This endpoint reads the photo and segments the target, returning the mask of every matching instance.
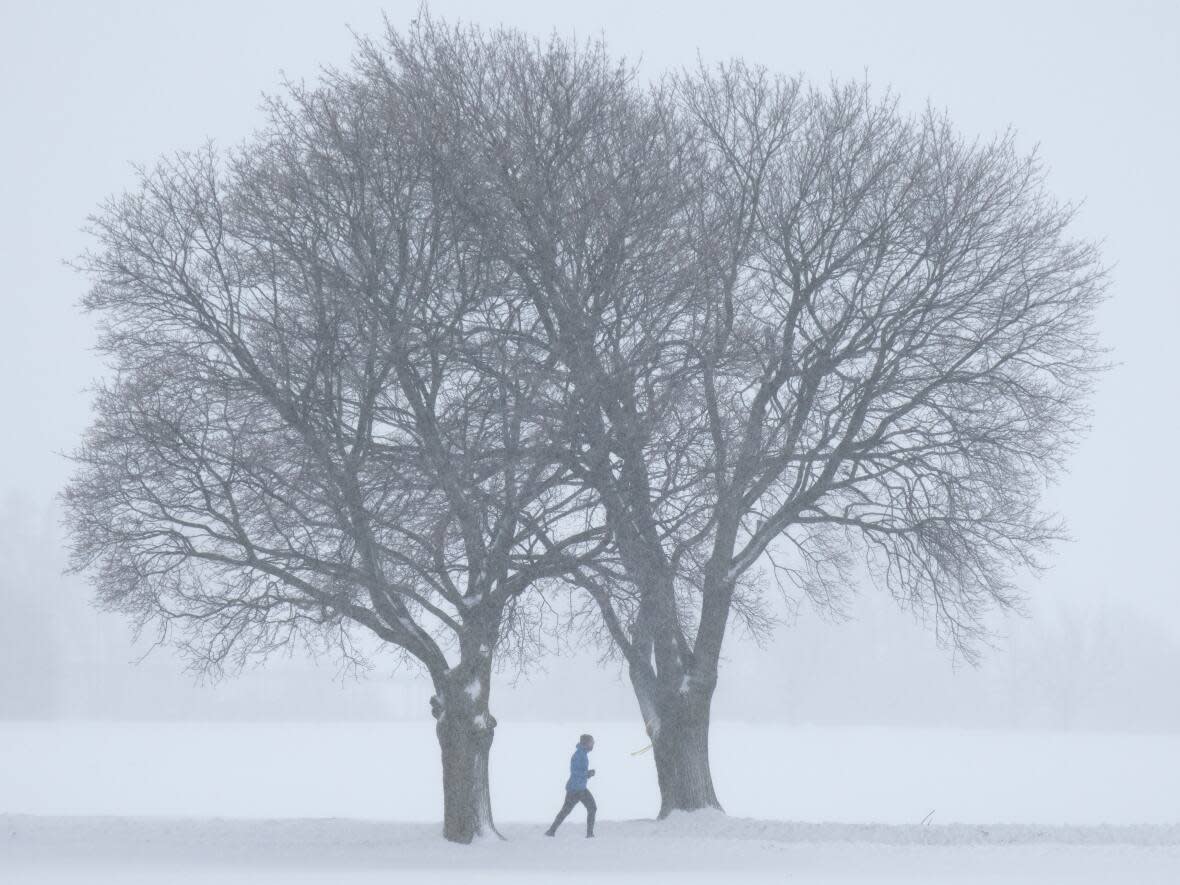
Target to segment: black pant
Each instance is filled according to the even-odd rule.
[[[553,823],[550,828],[550,832],[554,832],[573,809],[576,804],[580,802],[584,805],[587,811],[587,835],[593,835],[596,807],[595,799],[587,788],[579,791],[567,791],[564,802]]]

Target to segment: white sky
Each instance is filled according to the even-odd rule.
[[[1103,337],[1119,365],[1105,380],[1094,403],[1093,431],[1073,458],[1071,473],[1048,499],[1068,520],[1076,541],[1060,549],[1053,569],[1031,592],[1044,599],[1079,594],[1177,622],[1180,608],[1175,557],[1180,477],[1172,461],[1180,430],[1176,414],[1180,293],[1172,266],[1180,236],[1180,99],[1180,3],[1073,3],[763,2],[462,2],[440,2],[433,13],[491,24],[502,21],[543,36],[551,30],[604,35],[615,52],[643,59],[644,71],[735,56],[815,79],[861,77],[895,90],[907,107],[944,106],[965,132],[987,135],[1012,123],[1027,146],[1038,143],[1051,168],[1050,185],[1061,198],[1085,202],[1076,232],[1105,241],[1105,257],[1113,268],[1111,299],[1099,315]],[[43,504],[62,486],[69,468],[59,453],[71,449],[88,420],[86,387],[102,368],[90,351],[93,321],[76,310],[85,281],[61,263],[87,245],[79,228],[100,200],[130,184],[132,162],[149,164],[162,153],[196,146],[207,139],[235,143],[259,123],[258,96],[278,87],[280,73],[313,78],[319,65],[346,62],[353,42],[346,25],[366,34],[380,30],[382,4],[371,2],[32,3],[2,0],[0,29],[0,491]],[[383,4],[395,25],[415,15],[416,1]]]

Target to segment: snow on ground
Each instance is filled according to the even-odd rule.
[[[438,825],[346,820],[191,820],[187,819],[0,816],[0,880],[9,883],[39,883],[338,882],[350,885],[382,881],[447,883],[473,881],[657,883],[734,881],[749,882],[1104,882],[1175,883],[1180,875],[1180,827],[1064,828],[949,826],[873,826],[796,824],[727,818],[704,811],[664,821],[604,822],[594,840],[583,839],[577,820],[566,825],[555,840],[542,837],[539,826],[515,824],[502,827],[506,841],[486,840],[472,846],[453,846],[438,839]]]
[[[589,883],[736,882],[1073,882],[1180,883],[1180,736],[1081,735],[860,728],[796,728],[716,723],[712,743],[717,788],[732,818],[707,813],[647,821],[658,803],[650,754],[631,756],[647,742],[633,723],[509,724],[498,728],[492,763],[496,814],[507,840],[455,847],[439,839],[438,753],[430,723],[353,723],[342,724],[0,723],[0,883],[23,885],[319,882],[359,885],[381,882]],[[596,734],[594,789],[601,813],[597,840],[581,839],[583,816],[576,810],[554,841],[539,835],[560,802],[570,751],[582,729]]]

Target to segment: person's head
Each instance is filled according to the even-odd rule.
[[[594,739],[592,735],[586,734],[582,734],[579,741],[579,745],[583,747],[588,752],[594,749]]]

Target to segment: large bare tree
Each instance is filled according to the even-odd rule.
[[[613,536],[613,550],[573,575],[590,592],[623,656],[653,742],[664,813],[718,805],[708,763],[709,714],[723,642],[734,613],[759,616],[748,586],[758,566],[788,577],[822,605],[832,605],[862,563],[901,603],[926,612],[946,640],[971,654],[986,611],[1018,600],[1014,571],[1032,565],[1061,529],[1037,508],[1040,494],[1080,429],[1098,352],[1090,329],[1104,283],[1096,250],[1068,236],[1072,210],[1051,200],[1037,159],[1019,154],[1010,135],[987,142],[967,142],[938,114],[909,117],[861,84],[810,90],[739,63],[685,74],[647,92],[599,46],[536,43],[515,32],[452,29],[423,16],[413,30],[367,50],[372,73],[429,121],[422,149],[446,157],[454,201],[493,236],[544,336],[543,346],[568,392],[560,430],[574,474],[595,494]]]
[[[138,190],[110,202],[92,221],[100,246],[81,262],[96,282],[85,304],[103,318],[102,346],[117,374],[97,391],[95,423],[77,457],[80,468],[65,496],[73,532],[75,566],[92,572],[101,602],[178,637],[199,670],[218,670],[299,640],[331,642],[349,659],[359,654],[354,638],[358,627],[421,664],[435,685],[430,703],[442,752],[445,837],[462,843],[493,830],[487,761],[496,723],[488,707],[493,656],[512,641],[527,641],[522,595],[532,584],[559,575],[602,546],[603,533],[590,524],[580,490],[563,483],[563,467],[537,429],[537,405],[551,380],[528,370],[512,342],[533,332],[503,296],[505,268],[487,254],[486,237],[435,197],[436,169],[396,135],[407,123],[396,101],[338,73],[319,89],[292,88],[286,100],[272,102],[269,127],[227,159],[209,150],[182,156],[142,175]]]
[[[1061,530],[1037,502],[1078,432],[1098,356],[1090,327],[1104,284],[1096,250],[1069,237],[1072,210],[1050,199],[1039,162],[1016,151],[1012,137],[968,143],[938,114],[909,117],[861,84],[815,89],[737,63],[683,74],[646,89],[601,46],[450,28],[422,13],[410,32],[362,44],[355,68],[273,106],[271,125],[223,169],[207,154],[167,163],[95,221],[103,248],[85,262],[98,281],[88,303],[108,319],[104,343],[120,374],[99,396],[100,413],[69,494],[79,568],[93,564],[106,603],[189,630],[200,661],[269,650],[297,635],[361,625],[423,663],[432,678],[443,754],[447,837],[464,840],[491,827],[486,760],[494,723],[486,706],[491,660],[531,584],[560,580],[583,589],[623,658],[655,750],[662,813],[719,805],[708,765],[709,716],[724,640],[736,616],[764,628],[762,571],[791,581],[821,605],[834,605],[861,568],[970,655],[987,610],[1017,601],[1016,570],[1032,565]]]

